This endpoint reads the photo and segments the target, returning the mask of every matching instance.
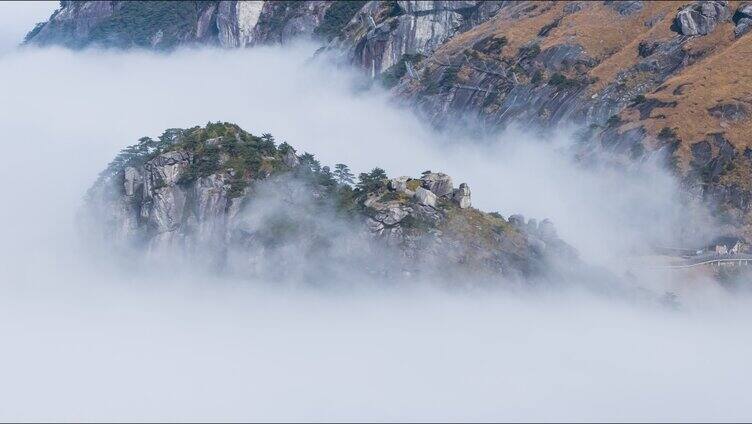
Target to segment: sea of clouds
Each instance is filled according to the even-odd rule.
[[[0,420],[524,420],[731,420],[750,420],[752,395],[744,388],[750,377],[749,300],[745,292],[729,291],[708,280],[652,271],[637,275],[636,285],[658,292],[677,291],[682,305],[678,310],[606,297],[577,288],[524,293],[484,290],[455,292],[425,285],[406,287],[358,285],[360,275],[349,275],[349,290],[278,286],[271,281],[224,277],[184,267],[132,268],[92,258],[74,223],[84,193],[118,150],[145,135],[155,137],[167,128],[202,125],[209,121],[232,121],[256,135],[266,131],[329,164],[344,162],[358,173],[380,165],[391,175],[418,175],[426,169],[445,172],[472,188],[474,205],[483,210],[553,219],[562,238],[578,249],[584,261],[624,276],[628,256],[650,244],[672,244],[690,228],[707,228],[706,215],[683,204],[675,179],[650,162],[630,169],[582,167],[570,158],[571,130],[543,137],[513,129],[480,140],[435,132],[377,87],[364,88],[359,73],[311,58],[315,47],[307,44],[233,51],[185,49],[166,55],[149,52],[15,48],[23,34],[57,5],[0,3],[0,136],[3,201],[0,216]]]

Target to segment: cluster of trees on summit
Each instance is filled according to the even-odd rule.
[[[280,170],[281,158],[294,148],[284,141],[277,146],[274,138],[270,133],[265,133],[258,137],[244,131],[234,124],[209,122],[204,128],[194,127],[186,130],[180,129],[168,129],[155,140],[149,137],[141,137],[137,143],[122,149],[99,176],[98,181],[103,181],[119,173],[127,167],[139,167],[155,157],[170,150],[184,149],[193,152],[193,161],[181,178],[181,183],[188,183],[199,177],[204,177],[221,170],[220,153],[225,152],[229,158],[225,167],[233,169],[234,177],[231,181],[231,197],[240,195],[248,182],[249,176],[266,166],[271,172]],[[372,192],[382,187],[388,177],[385,171],[378,167],[358,175],[357,180],[347,165],[342,163],[335,164],[333,170],[328,166],[324,166],[310,153],[306,152],[298,156],[302,166],[294,172],[299,176],[311,179],[323,186],[361,192]],[[206,143],[206,140],[219,138],[219,143]],[[270,157],[276,160],[272,162],[265,162]]]

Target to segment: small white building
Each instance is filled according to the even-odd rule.
[[[743,253],[747,251],[747,246],[745,240],[734,236],[723,236],[725,237],[720,237],[713,242],[708,250],[713,252],[718,255],[735,254]]]

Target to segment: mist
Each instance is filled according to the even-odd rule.
[[[688,281],[681,276],[646,272],[637,283],[659,293],[668,289],[681,294],[682,308],[674,310],[600,296],[574,285],[571,289],[520,293],[487,289],[452,291],[426,284],[403,287],[361,283],[363,275],[348,273],[346,289],[328,290],[227,276],[185,266],[124,267],[106,250],[93,257],[74,226],[82,198],[99,173],[119,150],[143,136],[157,136],[166,128],[202,125],[209,121],[230,121],[253,133],[267,132],[328,164],[347,163],[356,173],[380,166],[392,176],[417,175],[428,169],[445,172],[472,188],[475,208],[553,221],[561,237],[576,248],[584,261],[622,275],[625,256],[650,244],[670,245],[690,229],[713,228],[704,210],[683,205],[676,180],[650,161],[632,168],[584,167],[571,160],[572,130],[562,130],[545,137],[513,128],[482,140],[434,131],[377,87],[365,87],[360,73],[311,58],[316,46],[306,44],[235,51],[188,49],[164,55],[149,52],[13,48],[28,27],[17,23],[1,34],[0,70],[3,206],[0,210],[0,386],[0,420],[152,421],[157,420],[261,420],[278,421],[419,420],[738,421],[752,418],[752,397],[746,389],[752,343],[746,335],[752,317],[748,297],[706,280]],[[28,21],[45,19],[41,16],[29,12]]]

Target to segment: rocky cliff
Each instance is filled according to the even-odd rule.
[[[102,174],[88,194],[83,223],[90,235],[107,242],[108,248],[117,247],[149,256],[178,252],[222,268],[277,276],[295,273],[322,276],[353,269],[399,278],[462,275],[493,278],[542,277],[553,274],[554,262],[577,264],[576,252],[559,239],[552,224],[546,220],[539,223],[515,215],[508,220],[495,213],[485,213],[471,207],[471,191],[467,184],[456,186],[449,175],[427,171],[417,178],[404,177],[389,179],[380,168],[359,176],[357,185],[346,166],[338,164],[334,171],[319,164],[311,154],[298,155],[286,142],[278,146],[270,135],[254,136],[231,124],[215,123],[202,128],[168,130],[157,140],[142,138],[138,144],[124,149]]]
[[[549,129],[569,122],[583,126],[579,155],[585,159],[593,149],[611,152],[620,160],[639,160],[659,154],[683,182],[688,194],[705,200],[727,224],[752,236],[752,130],[751,3],[731,1],[630,1],[517,2],[503,1],[234,2],[62,2],[62,8],[28,35],[27,42],[35,44],[62,44],[76,47],[94,44],[167,48],[182,44],[201,43],[233,47],[269,42],[283,42],[300,35],[314,35],[324,47],[390,88],[396,98],[410,104],[436,126],[460,122],[475,130],[495,130],[511,124]]]
[[[274,2],[252,1],[63,1],[47,22],[38,24],[26,37],[26,43],[41,45],[62,45],[74,48],[97,46],[126,48],[139,47],[167,50],[183,45],[215,45],[225,47],[240,47],[262,43],[283,42],[299,36],[312,35],[323,24],[322,31],[332,27],[334,18],[326,16],[332,2],[318,1],[286,1]]]

